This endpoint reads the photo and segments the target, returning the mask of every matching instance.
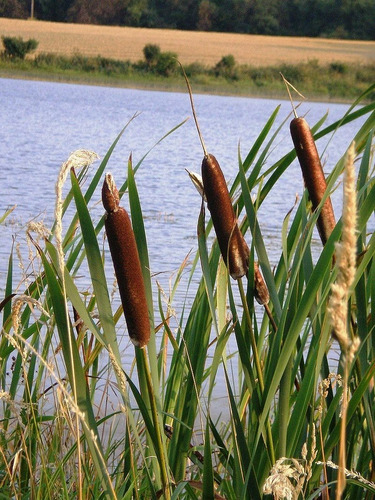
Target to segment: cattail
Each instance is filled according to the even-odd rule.
[[[125,209],[119,206],[119,194],[111,174],[106,174],[102,190],[102,200],[106,213],[105,224],[106,232],[119,289],[124,313],[130,338],[134,345],[141,348],[146,346],[150,337],[150,326],[146,296],[140,261],[135,239],[129,216]]]
[[[247,244],[239,228],[232,204],[224,175],[217,160],[214,155],[208,153],[199,126],[195,110],[190,83],[182,66],[181,65],[187,86],[193,115],[198,134],[204,154],[201,168],[202,180],[196,174],[188,173],[198,191],[200,192],[207,205],[210,212],[222,256],[232,278],[238,280],[248,274],[249,264],[249,256],[250,252]],[[254,262],[254,295],[259,304],[264,305],[269,316],[270,312],[267,305],[269,301],[269,293],[265,282],[257,264]]]
[[[221,169],[215,157],[210,154],[205,154],[202,164],[202,174],[204,191],[207,201],[207,206],[210,211],[221,253],[228,266],[230,274],[233,279],[238,279],[247,274],[248,270],[249,249],[239,228],[236,219],[225,179]]]
[[[290,123],[290,128],[291,134],[297,155],[302,171],[306,187],[312,204],[313,210],[316,210],[322,199],[327,187],[326,181],[315,142],[308,124],[305,119],[296,116]],[[318,230],[323,246],[328,239],[336,224],[332,204],[329,196],[324,203],[317,221]]]

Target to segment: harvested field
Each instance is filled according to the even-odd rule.
[[[100,56],[135,62],[143,58],[143,47],[149,43],[158,44],[162,51],[172,51],[177,53],[180,60],[183,64],[198,62],[211,66],[220,60],[222,56],[232,54],[238,63],[259,66],[275,65],[282,63],[296,64],[314,59],[323,64],[335,61],[362,63],[370,63],[375,61],[375,41],[354,41],[308,38],[279,37],[222,33],[190,32],[186,31],[71,24],[0,18],[0,35],[11,36],[20,36],[25,39],[34,38],[40,42],[36,53],[47,52],[64,55],[72,55],[77,52],[87,56]]]

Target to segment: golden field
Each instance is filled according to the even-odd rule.
[[[24,20],[0,18],[0,35],[11,36],[20,36],[25,39],[34,38],[40,42],[36,53],[47,52],[64,55],[72,55],[77,52],[87,56],[100,56],[135,62],[143,58],[143,49],[146,44],[151,43],[159,45],[162,51],[172,51],[178,54],[179,60],[184,64],[199,62],[211,67],[224,56],[232,53],[238,63],[259,66],[276,65],[280,63],[295,64],[315,59],[323,64],[335,61],[363,63],[371,63],[375,61],[375,42],[292,37],[283,37],[222,33],[195,32],[170,30],[57,23],[32,20]]]

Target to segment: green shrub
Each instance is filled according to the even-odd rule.
[[[236,63],[235,59],[233,55],[229,54],[230,55],[223,56],[221,60],[216,64],[214,68],[214,72],[215,76],[222,76],[229,79],[238,79],[238,73],[236,69]]]
[[[194,62],[184,67],[185,71],[185,72],[188,77],[192,77],[193,76],[206,74],[208,70],[205,66],[198,62]]]
[[[147,65],[151,67],[156,65],[160,56],[161,52],[159,45],[153,44],[146,44],[144,48],[143,47],[143,52]]]
[[[161,52],[158,58],[155,69],[158,74],[164,76],[169,76],[176,72],[177,66],[177,54],[173,52]]]
[[[348,71],[348,65],[342,62],[333,62],[330,64],[330,68],[333,72],[341,74],[346,74]]]
[[[37,48],[39,42],[34,39],[30,39],[25,41],[20,37],[10,37],[2,36],[2,40],[4,47],[4,56],[13,59],[24,59],[27,54],[33,51]]]

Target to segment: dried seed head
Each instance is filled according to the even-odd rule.
[[[359,340],[356,338],[352,340],[348,332],[347,324],[348,316],[348,302],[350,293],[350,289],[354,280],[356,271],[356,254],[357,236],[356,232],[357,214],[357,204],[355,182],[355,169],[354,165],[355,153],[355,146],[353,142],[348,151],[345,167],[344,188],[343,211],[342,221],[343,225],[341,242],[336,244],[336,253],[337,257],[336,264],[338,271],[336,281],[331,286],[331,295],[329,301],[327,310],[330,316],[333,330],[333,335],[340,344],[341,348],[351,361],[358,347]]]
[[[119,205],[119,193],[114,181],[113,176],[108,172],[105,177],[105,181],[102,188],[102,199],[103,205],[105,209],[108,213],[112,212],[118,209]]]
[[[105,222],[105,226],[113,263],[118,284],[124,313],[130,338],[134,345],[141,348],[146,346],[150,337],[150,326],[145,288],[139,256],[136,243],[129,216],[124,208],[118,206],[118,192],[112,176],[106,175],[102,192],[102,200],[107,212]]]
[[[255,283],[254,294],[257,301],[260,305],[264,305],[268,304],[270,298],[269,293],[267,286],[259,269],[258,263],[254,262],[254,281]]]
[[[322,199],[327,187],[326,181],[315,142],[310,129],[305,119],[299,117],[293,119],[290,124],[290,128],[291,134],[304,179],[305,184],[312,202],[313,210],[316,210]],[[317,225],[320,237],[324,246],[336,224],[335,218],[331,201],[328,196],[321,210],[318,220]]]
[[[187,169],[185,169],[189,176],[193,184],[197,190],[204,200],[205,201],[207,201],[204,191],[203,180],[201,176],[198,173],[190,171]]]
[[[222,256],[224,260],[228,265],[230,274],[233,279],[238,279],[247,274],[248,269],[249,249],[237,224],[233,208],[227,186],[223,173],[215,157],[210,154],[206,154],[202,162],[202,174],[204,191],[207,201],[208,208],[210,211]]]

